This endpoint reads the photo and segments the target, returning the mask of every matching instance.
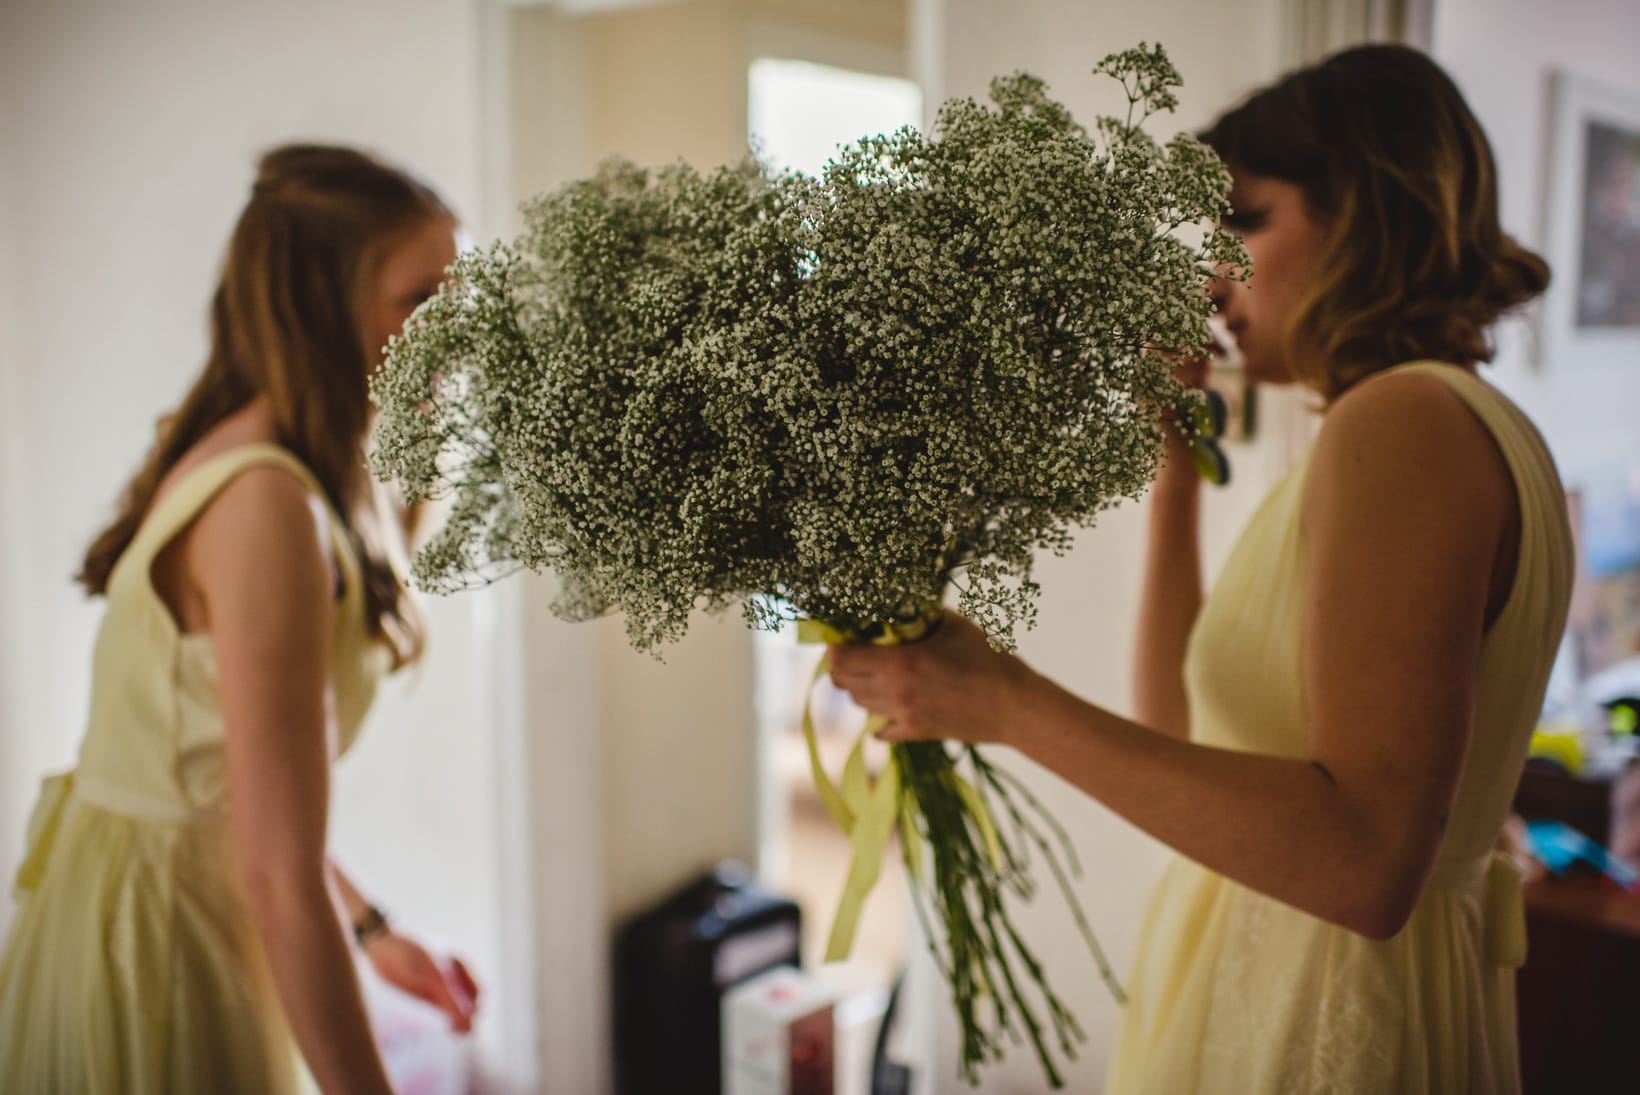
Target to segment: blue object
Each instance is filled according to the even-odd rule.
[[[1577,861],[1587,862],[1627,890],[1633,891],[1640,886],[1640,873],[1583,833],[1561,822],[1549,820],[1528,821],[1527,830],[1535,855],[1555,874],[1562,874]]]

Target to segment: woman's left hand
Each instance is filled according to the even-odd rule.
[[[849,694],[856,704],[889,720],[876,735],[883,740],[897,742],[948,739],[974,743],[1005,743],[1030,671],[1017,657],[992,649],[981,629],[955,612],[947,611],[935,633],[920,641],[887,648],[861,644],[836,645],[829,648],[833,684]]]
[[[464,964],[458,958],[450,957],[442,963],[418,943],[393,931],[388,931],[370,941],[366,953],[378,975],[396,988],[442,1011],[448,1017],[452,1031],[469,1033],[479,997],[479,988]]]

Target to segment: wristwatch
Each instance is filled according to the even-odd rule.
[[[389,922],[385,914],[374,905],[367,905],[366,909],[353,924],[353,931],[356,942],[361,949],[367,948],[369,943],[389,930]]]

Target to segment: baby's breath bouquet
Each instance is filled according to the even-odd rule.
[[[815,636],[835,641],[910,642],[935,625],[948,594],[1002,646],[1034,615],[1033,555],[1068,548],[1073,530],[1151,481],[1161,449],[1157,410],[1185,399],[1163,352],[1207,343],[1205,280],[1219,264],[1246,261],[1235,241],[1217,229],[1229,175],[1208,149],[1186,134],[1160,146],[1142,128],[1149,114],[1173,108],[1178,77],[1159,46],[1111,55],[1096,68],[1128,90],[1129,113],[1085,129],[1028,74],[996,79],[988,103],[948,101],[929,135],[910,128],[846,145],[819,177],[770,173],[751,161],[702,174],[682,164],[651,172],[619,161],[530,204],[519,240],[461,258],[443,291],[413,316],[372,387],[380,410],[374,468],[414,499],[448,496],[452,516],[415,563],[419,583],[443,591],[490,580],[518,566],[553,569],[562,584],[555,611],[577,621],[620,610],[634,646],[650,650],[683,634],[692,612],[737,607],[758,627],[798,618]],[[920,910],[940,920],[929,935],[962,1021],[964,1075],[1002,1052],[1002,1033],[1029,1037],[1055,1087],[1054,1045],[1069,1055],[1082,1035],[1009,918],[1006,900],[1034,892],[1031,853],[1040,854],[1075,909],[1065,872],[1076,865],[1064,834],[1021,784],[973,748],[898,744],[874,785],[855,751],[839,787],[814,763],[824,801],[855,842],[855,862],[829,954],[843,954],[891,833],[898,830]],[[1078,908],[1077,919],[1112,990],[1120,993]]]

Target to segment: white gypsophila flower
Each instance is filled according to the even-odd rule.
[[[1211,151],[1186,134],[1160,146],[1141,126],[1150,113],[1171,108],[1177,77],[1159,47],[1116,54],[1098,68],[1128,88],[1130,117],[1099,119],[1091,135],[1029,74],[994,80],[988,105],[964,98],[945,103],[930,135],[909,128],[846,145],[820,178],[767,172],[751,161],[703,173],[681,164],[650,171],[619,161],[526,207],[527,229],[515,243],[463,257],[442,293],[413,316],[372,387],[380,412],[373,468],[415,497],[454,495],[451,519],[415,563],[418,583],[442,591],[490,580],[516,566],[554,569],[563,581],[555,611],[572,620],[621,610],[634,645],[650,650],[681,635],[693,610],[738,607],[759,627],[798,613],[858,630],[927,610],[954,584],[961,608],[1002,644],[1034,613],[1033,555],[1067,550],[1072,531],[1150,482],[1160,451],[1155,409],[1183,398],[1159,349],[1198,347],[1207,342],[1205,280],[1219,264],[1246,265],[1236,240],[1216,230],[1191,247],[1180,232],[1219,220],[1229,175]]]

